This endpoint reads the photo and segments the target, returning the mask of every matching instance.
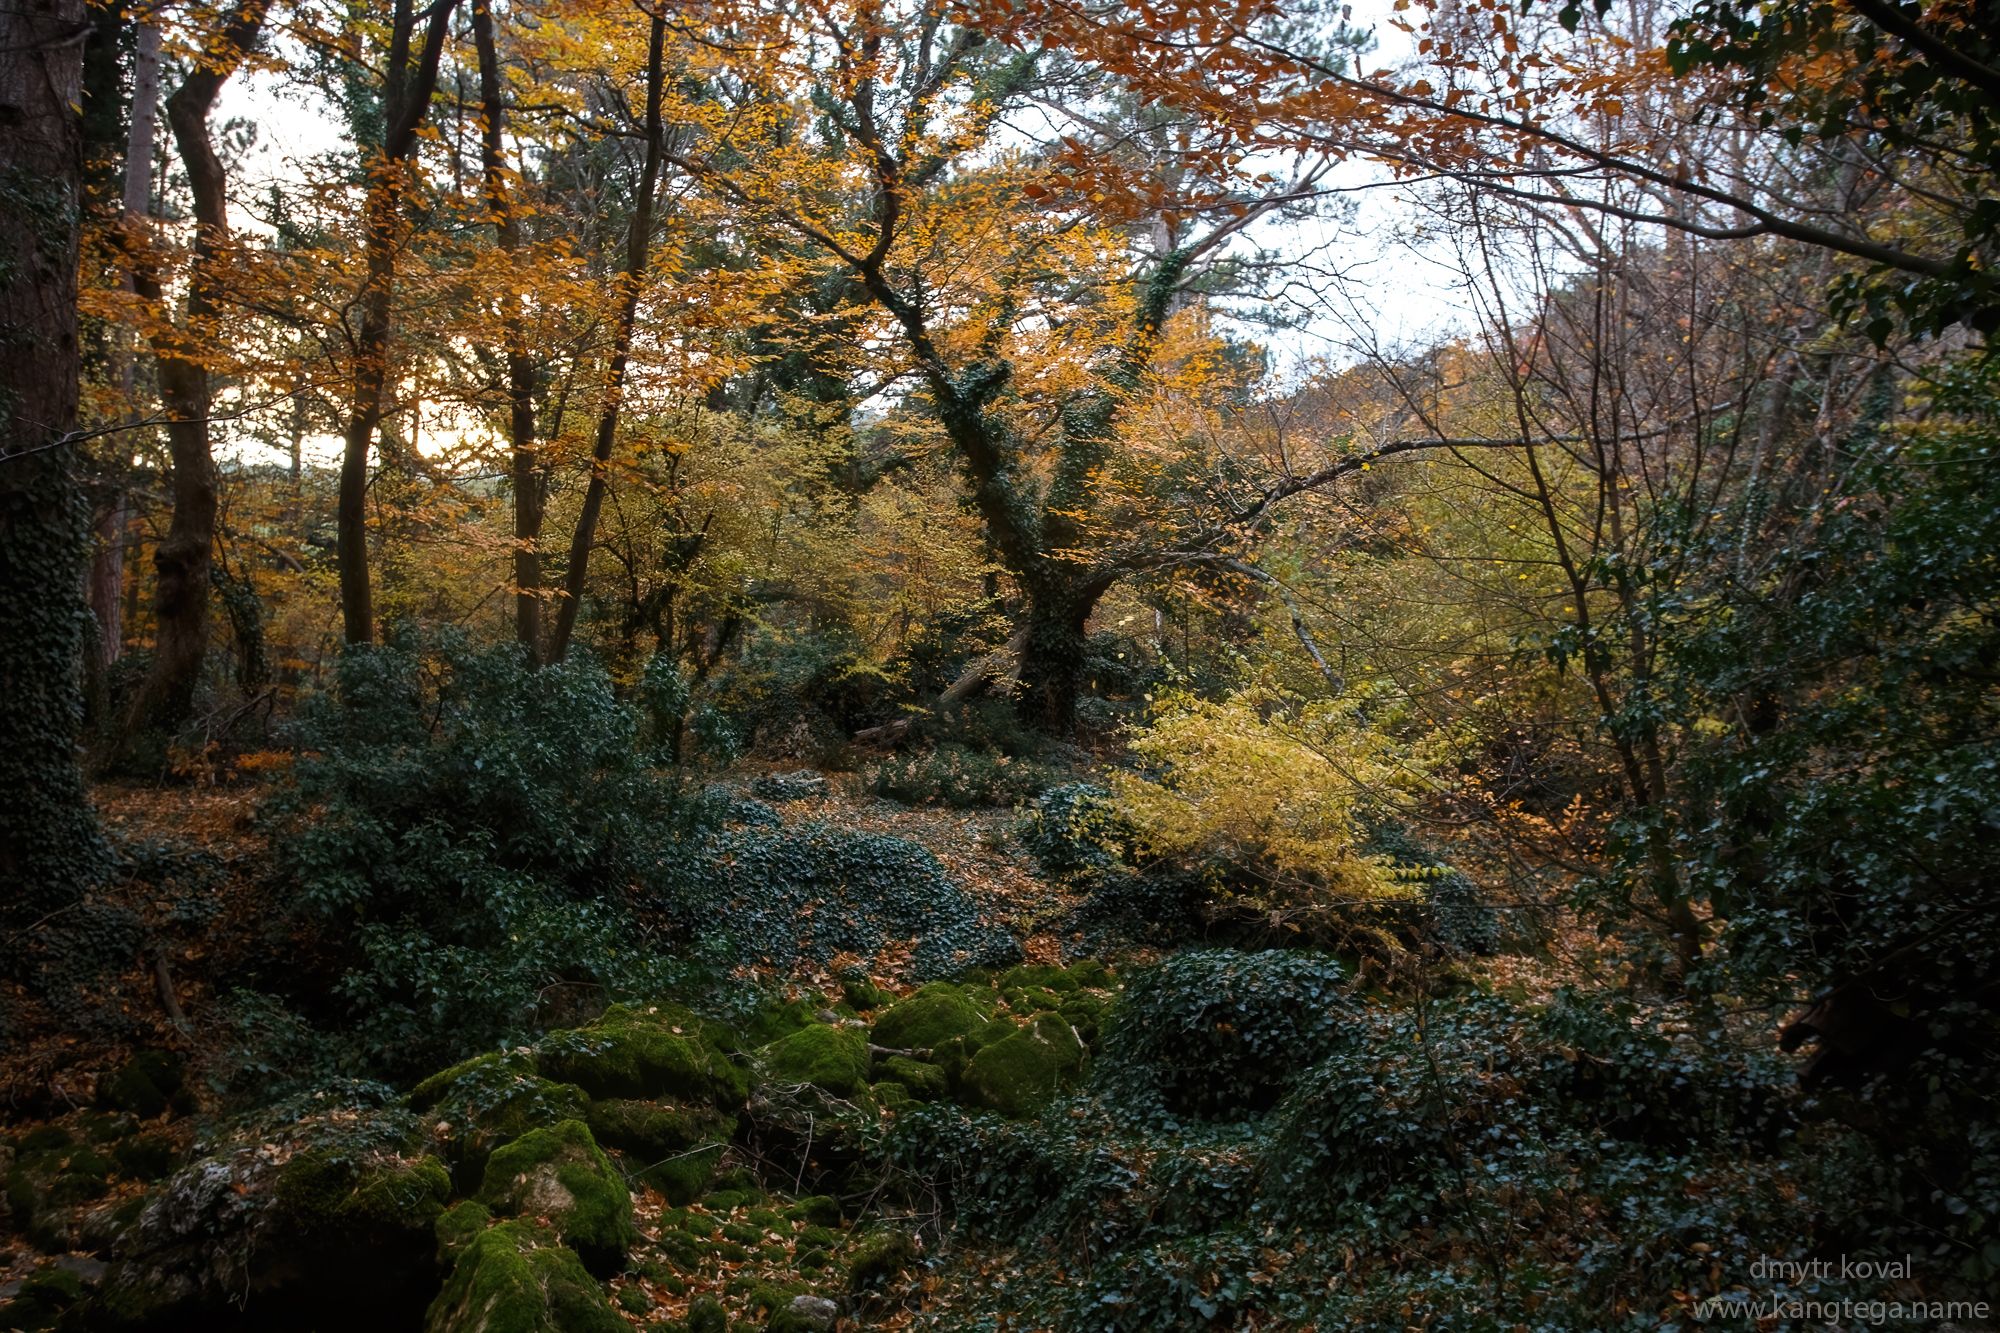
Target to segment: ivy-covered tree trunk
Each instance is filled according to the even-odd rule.
[[[1066,736],[1075,730],[1077,701],[1083,678],[1086,625],[1098,595],[1068,591],[1047,593],[1030,601],[1026,635],[1017,672],[1022,688],[1016,707],[1024,723],[1053,735]]]
[[[6,792],[5,816],[0,818],[0,918],[11,935],[76,901],[103,865],[104,849],[82,782],[76,746],[82,716],[81,663],[88,617],[82,596],[89,509],[74,469],[79,365],[76,295],[82,176],[80,105],[84,8],[80,0],[26,0],[0,9],[0,196],[0,486],[0,623],[6,631],[0,654],[0,789]]]

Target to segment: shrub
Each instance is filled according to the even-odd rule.
[[[1058,785],[1043,792],[1017,826],[1019,836],[1045,876],[1053,880],[1091,883],[1126,866],[1131,860],[1135,829],[1124,819],[1104,788],[1083,782]]]
[[[428,641],[403,633],[382,647],[349,650],[340,663],[335,691],[307,707],[297,726],[295,780],[265,807],[282,869],[299,882],[298,911],[335,956],[341,1021],[367,1065],[395,1075],[411,1074],[553,1018],[546,996],[662,989],[686,970],[646,938],[626,905],[631,894],[670,898],[679,848],[714,817],[712,801],[654,765],[671,724],[617,699],[603,670],[583,661],[530,670],[513,647],[479,651],[452,637]]]
[[[1332,958],[1282,951],[1251,953],[1207,949],[1184,951],[1132,979],[1108,1018],[1102,1074],[1107,1086],[1142,1112],[1207,1119],[1241,1118],[1269,1110],[1299,1076],[1338,1045],[1353,1021],[1354,1009],[1344,992],[1344,971]]]

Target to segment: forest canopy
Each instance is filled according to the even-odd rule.
[[[2000,843],[2000,8],[1991,0],[1404,0],[1364,9],[1317,0],[394,0],[34,0],[0,13],[0,1108],[0,1329],[1101,1330],[1986,1326],[2000,1281],[2000,932],[1989,872]]]

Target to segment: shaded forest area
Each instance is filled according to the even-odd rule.
[[[1995,0],[1401,0],[1374,13],[1314,0],[433,0],[374,7],[309,0],[21,0],[0,11],[0,1219],[0,1329],[559,1332],[1987,1327],[2000,1286],[2000,744],[2000,36]]]

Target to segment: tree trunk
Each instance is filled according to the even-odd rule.
[[[16,932],[74,904],[105,865],[105,850],[82,784],[76,749],[83,705],[79,672],[87,614],[82,597],[88,506],[73,467],[79,375],[77,292],[82,184],[80,105],[85,18],[82,0],[24,0],[0,10],[0,199],[0,510],[0,622],[6,633],[0,653],[0,784],[7,806],[0,824],[0,916]],[[17,944],[7,950],[10,972],[26,952]]]
[[[93,524],[95,534],[88,595],[97,626],[95,669],[100,679],[122,654],[126,532],[130,511],[122,467],[108,483]],[[122,220],[132,241],[150,214],[162,39],[158,24],[141,20],[136,36],[133,60],[133,82],[122,186]],[[135,392],[135,361],[132,331],[121,327],[114,332],[113,377],[123,403],[130,404]],[[135,291],[129,265],[123,279],[127,291]]]
[[[648,53],[645,162],[628,236],[627,263],[611,358],[607,371],[605,399],[597,427],[591,475],[571,545],[564,590],[548,652],[548,661],[560,661],[566,654],[580,606],[621,411],[634,326],[650,254],[654,199],[664,150],[662,117],[665,21],[662,10],[652,19]]]
[[[1086,637],[1085,625],[1102,591],[1031,593],[1025,639],[1018,671],[1021,687],[1016,707],[1023,723],[1054,736],[1067,737],[1075,731],[1077,699],[1081,688]]]
[[[257,41],[270,0],[244,0],[205,49],[202,60],[167,102],[167,116],[193,197],[196,231],[184,327],[157,333],[153,339],[172,464],[172,511],[167,535],[156,549],[156,637],[152,665],[132,704],[126,727],[127,735],[178,728],[190,715],[206,652],[212,564],[218,506],[218,484],[209,423],[213,391],[206,356],[219,337],[221,267],[230,244],[225,170],[213,147],[208,122],[216,97]],[[149,301],[161,299],[159,276],[145,263],[135,273],[135,285]]]
[[[542,479],[535,436],[535,368],[528,351],[520,298],[510,284],[501,296],[500,309],[508,382],[513,510],[515,609],[516,638],[532,663],[541,660],[541,559],[539,547],[543,515]],[[504,102],[489,0],[473,0],[472,23],[478,60],[483,114],[482,169],[488,207],[501,253],[512,263],[521,251],[520,231],[509,191],[504,154]]]
[[[337,505],[337,548],[345,640],[349,643],[370,643],[375,635],[366,532],[366,507],[369,455],[386,408],[383,399],[388,377],[398,226],[410,165],[435,86],[442,50],[455,0],[441,0],[432,11],[413,79],[408,65],[415,23],[412,0],[396,0],[388,64],[388,123],[381,150],[370,167],[364,214],[366,272],[357,303],[362,319],[356,340]]]

